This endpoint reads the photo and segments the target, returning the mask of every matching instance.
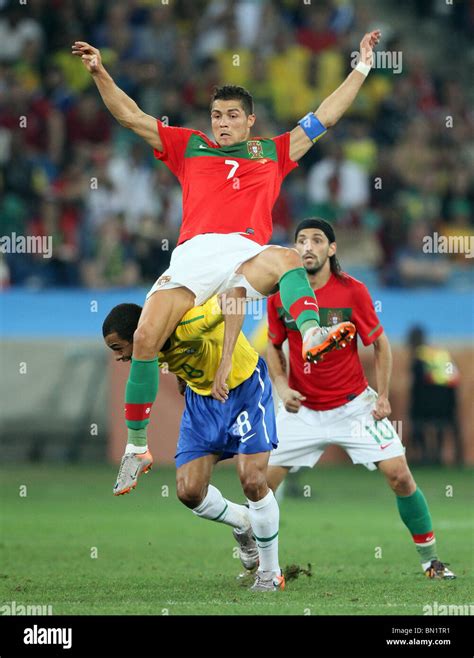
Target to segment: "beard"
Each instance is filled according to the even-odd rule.
[[[323,268],[325,264],[327,259],[325,259],[322,263],[315,265],[309,266],[305,266],[305,269],[308,275],[314,275],[316,274]]]

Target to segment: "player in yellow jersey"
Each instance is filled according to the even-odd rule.
[[[240,331],[232,357],[232,368],[227,380],[228,392],[224,403],[211,396],[214,379],[223,352],[224,320],[219,297],[214,296],[204,304],[193,308],[185,314],[158,354],[159,362],[185,383],[185,406],[179,434],[176,456],[178,498],[198,516],[232,526],[234,536],[238,543],[241,561],[248,570],[260,565],[252,589],[256,591],[272,591],[284,588],[284,580],[278,560],[279,507],[266,482],[266,472],[270,451],[278,445],[271,385],[266,364]],[[133,350],[133,337],[142,308],[134,304],[120,304],[112,309],[103,324],[103,336],[108,347],[118,354],[118,360],[130,362]],[[248,501],[248,508],[225,499],[219,490],[209,482],[216,461],[237,455],[237,469],[244,493]],[[127,493],[136,486],[138,475],[152,467],[153,459],[148,448],[145,453],[125,452],[114,491],[115,496]]]

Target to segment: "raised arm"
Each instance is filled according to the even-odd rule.
[[[329,96],[324,100],[313,114],[320,123],[320,135],[324,134],[324,130],[334,125],[348,109],[356,97],[366,77],[368,70],[364,73],[356,68],[351,72],[340,86]],[[296,162],[310,149],[317,137],[313,140],[308,136],[302,127],[298,125],[290,132],[290,159]],[[360,44],[360,58],[359,62],[368,67],[372,66],[373,49],[380,39],[380,31],[376,30],[365,35]]]
[[[119,88],[102,64],[100,51],[86,42],[76,41],[72,47],[72,54],[80,57],[84,66],[91,74],[105,104],[111,113],[121,125],[132,130],[154,148],[161,151],[162,146],[157,127],[157,122],[155,118],[144,113],[133,100]]]

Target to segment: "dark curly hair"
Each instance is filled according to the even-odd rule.
[[[107,316],[104,321],[102,327],[103,338],[115,332],[120,338],[129,342],[133,342],[133,335],[137,327],[141,313],[142,307],[136,304],[130,303],[123,303],[114,307]]]

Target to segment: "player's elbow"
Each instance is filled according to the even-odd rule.
[[[137,123],[137,119],[136,114],[128,112],[127,114],[121,115],[117,117],[117,121],[124,127],[133,130],[136,128]]]
[[[328,109],[322,106],[316,110],[315,114],[317,118],[326,129],[330,128],[337,123],[337,119],[335,115],[328,111]]]
[[[384,332],[374,341],[374,349],[377,351],[384,351],[390,350],[390,344]]]

